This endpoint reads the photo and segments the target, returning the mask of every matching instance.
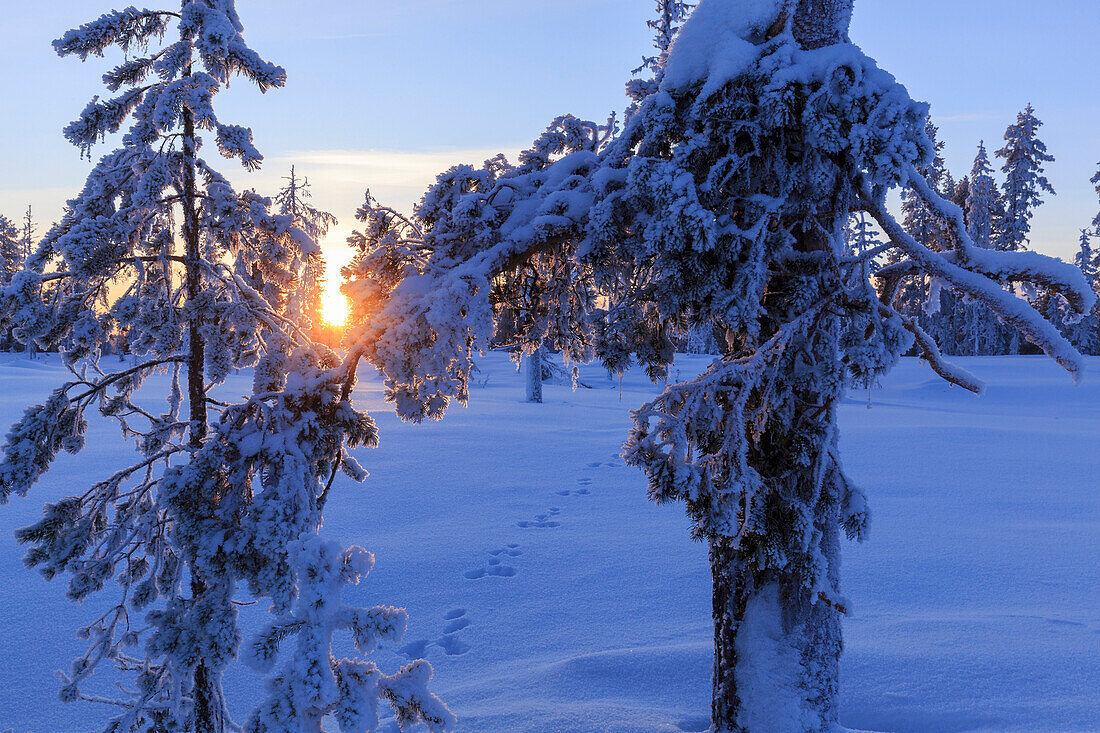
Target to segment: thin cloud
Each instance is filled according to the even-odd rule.
[[[312,179],[355,181],[365,187],[422,186],[426,188],[438,174],[457,164],[466,163],[476,165],[502,152],[514,158],[519,146],[503,146],[498,148],[471,149],[430,152],[417,152],[374,150],[321,150],[292,152],[275,159],[285,167],[290,164],[298,165]]]
[[[980,112],[982,113],[966,113],[962,114],[941,116],[933,114],[932,116],[933,122],[986,122],[999,120],[1006,117],[1003,113]]]

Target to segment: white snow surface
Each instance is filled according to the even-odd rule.
[[[679,90],[705,80],[703,97],[721,88],[727,82],[737,77],[757,59],[760,50],[749,39],[768,29],[778,17],[782,4],[776,0],[702,0],[677,34],[663,71],[662,87],[667,90]]]
[[[657,391],[640,373],[626,375],[621,390],[596,367],[580,368],[589,390],[546,384],[544,405],[524,403],[523,378],[502,354],[482,358],[469,409],[453,408],[442,423],[402,425],[382,402],[380,380],[365,369],[359,392],[380,423],[382,446],[357,456],[373,475],[362,486],[339,478],[329,503],[324,537],[374,552],[378,564],[369,578],[343,594],[350,605],[406,605],[410,618],[407,637],[372,656],[387,673],[422,655],[436,668],[431,688],[449,704],[465,733],[675,733],[707,730],[711,663],[710,591],[705,547],[689,539],[682,507],[649,504],[642,474],[623,465],[618,453],[634,409]],[[840,411],[842,459],[852,479],[869,493],[873,520],[869,543],[846,545],[841,588],[851,604],[842,669],[842,723],[852,729],[905,732],[1022,731],[1100,731],[1100,498],[1096,447],[1100,438],[1100,359],[1089,359],[1084,384],[1076,389],[1062,370],[1041,356],[958,359],[989,384],[984,398],[944,384],[918,361],[906,358],[873,394],[873,410],[863,390],[852,393]],[[53,674],[85,649],[74,633],[107,599],[69,604],[61,582],[48,583],[24,568],[12,532],[38,519],[42,503],[81,491],[124,461],[115,426],[92,418],[88,448],[79,457],[66,456],[29,497],[0,508],[0,731],[96,731],[111,712],[85,703],[61,704]],[[54,356],[35,362],[0,354],[0,421],[9,424],[64,376]],[[232,709],[240,721],[265,693],[259,676],[240,663],[225,678]],[[265,620],[263,603],[241,609],[247,639]],[[686,377],[704,367],[704,357],[681,357],[673,370]],[[226,394],[247,393],[251,374],[230,376]],[[338,637],[340,654],[351,654],[350,643]]]
[[[778,584],[773,583],[764,587],[748,601],[742,626],[736,641],[738,660],[736,672],[737,691],[744,705],[744,712],[738,716],[737,722],[748,730],[775,733],[801,733],[812,728],[815,723],[814,711],[805,704],[800,675],[804,669],[800,663],[800,652],[785,633],[782,621],[782,608]]]

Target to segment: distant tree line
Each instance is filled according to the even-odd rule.
[[[984,249],[1017,252],[1029,249],[1033,212],[1055,191],[1044,173],[1044,165],[1055,160],[1038,134],[1042,123],[1029,103],[1004,133],[1004,147],[994,152],[1003,178],[998,181],[984,141],[980,142],[970,172],[956,180],[944,163],[937,127],[929,121],[926,133],[935,145],[935,157],[920,171],[937,193],[962,209],[965,228],[975,245]],[[891,251],[882,267],[875,266],[882,281],[895,283],[894,307],[917,323],[938,342],[943,352],[952,355],[998,355],[1038,352],[985,306],[942,286],[935,278],[915,271]],[[1025,298],[1054,325],[1081,353],[1100,355],[1100,316],[1095,310],[1083,317],[1075,313],[1064,298],[1041,287],[1005,281],[1003,287]],[[954,225],[928,206],[922,197],[909,188],[901,194],[904,229],[921,244],[937,252],[950,252],[956,248]],[[1100,232],[1100,213],[1080,232],[1079,251],[1073,261],[1099,293],[1100,283],[1097,276],[1100,256],[1093,243]],[[884,246],[879,234],[857,213],[848,230],[849,247],[859,254]],[[1100,171],[1091,179],[1100,196]]]

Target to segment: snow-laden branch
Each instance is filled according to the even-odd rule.
[[[1062,295],[1078,313],[1087,314],[1096,305],[1096,295],[1078,267],[1054,258],[1028,251],[997,251],[975,246],[965,225],[964,212],[958,205],[941,197],[916,170],[911,167],[909,183],[931,210],[950,225],[957,239],[957,264],[969,270],[1003,281],[1026,281]]]
[[[880,312],[886,317],[899,317],[906,330],[914,336],[916,343],[921,350],[923,357],[937,374],[946,381],[979,395],[983,394],[985,387],[984,383],[970,372],[944,359],[942,354],[934,339],[911,318],[902,315],[886,304],[879,304]]]
[[[1085,370],[1084,359],[1064,336],[1026,302],[1004,290],[986,274],[975,266],[976,271],[954,263],[917,242],[890,214],[881,198],[873,195],[865,184],[862,193],[862,203],[889,238],[925,272],[949,282],[959,291],[984,303],[1007,323],[1015,328],[1069,372],[1076,382],[1080,380]],[[1062,282],[1070,292],[1077,290],[1072,278],[1062,277],[1063,269],[1055,260],[1036,255],[1026,268],[1010,264],[1012,258],[1005,258],[1003,272],[1012,272],[1015,279],[1032,281],[1032,277],[1045,283]],[[1096,299],[1078,271],[1079,285],[1076,302],[1091,307]],[[973,249],[977,249],[963,230],[959,239]],[[924,180],[913,171],[912,180]],[[986,251],[986,255],[1005,254]]]

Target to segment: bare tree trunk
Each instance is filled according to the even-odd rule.
[[[712,614],[714,626],[714,652],[712,682],[712,723],[715,731],[734,730],[741,704],[736,677],[738,659],[736,645],[739,622],[744,616],[744,603],[747,599],[743,585],[747,579],[744,564],[738,551],[730,545],[729,541],[711,540],[709,556],[712,579]]]
[[[813,49],[848,40],[848,32],[854,0],[797,0],[797,8],[795,12],[793,26],[795,38],[804,49]]]
[[[526,387],[526,401],[533,403],[543,403],[542,383],[543,379],[543,359],[544,347],[541,346],[525,359]]]
[[[183,194],[182,198],[184,210],[183,235],[186,251],[185,273],[187,294],[187,305],[190,309],[188,356],[188,390],[190,429],[190,443],[193,448],[201,447],[207,431],[207,410],[204,381],[204,364],[205,358],[199,309],[201,293],[201,277],[199,262],[201,256],[198,226],[198,212],[196,208],[196,188],[194,164],[196,152],[195,132],[192,113],[186,107],[184,111],[184,149]]]

